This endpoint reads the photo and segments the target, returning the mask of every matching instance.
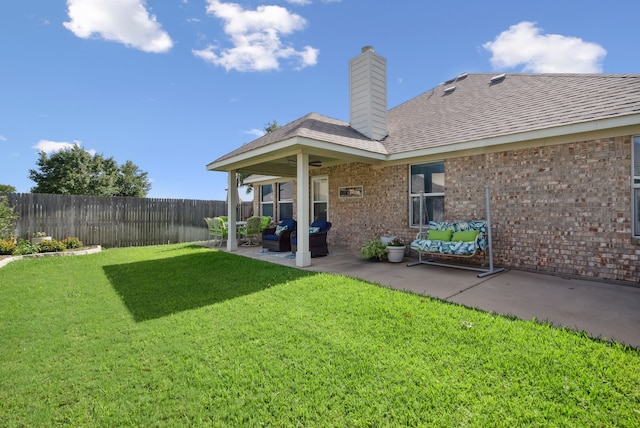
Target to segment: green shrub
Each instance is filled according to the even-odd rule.
[[[13,254],[20,255],[33,254],[39,252],[39,245],[31,243],[28,239],[19,239],[17,244],[17,248]]]
[[[66,249],[74,249],[83,247],[83,243],[76,237],[67,237],[61,241],[63,245],[64,245]]]
[[[55,252],[64,251],[65,247],[63,243],[54,239],[45,241],[41,241],[37,246],[40,253],[47,252]]]
[[[383,258],[388,252],[386,244],[382,243],[380,239],[374,239],[374,238],[366,241],[360,249],[360,253],[362,257],[366,259],[370,259],[379,260]]]
[[[14,238],[9,238],[4,240],[0,240],[0,255],[13,255],[17,248],[17,246],[14,241]]]

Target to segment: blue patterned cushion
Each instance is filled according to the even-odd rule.
[[[434,241],[426,239],[419,239],[414,241],[410,245],[410,247],[415,250],[423,252],[440,252],[442,241]]]
[[[410,247],[417,251],[438,253],[456,255],[469,255],[474,253],[479,248],[485,252],[487,248],[487,240],[486,236],[487,228],[486,221],[482,220],[474,220],[474,221],[448,222],[429,221],[428,226],[429,230],[437,230],[439,231],[450,230],[454,232],[478,230],[478,236],[476,240],[471,242],[451,242],[423,239],[417,239],[411,243]]]
[[[276,236],[279,236],[282,232],[283,231],[288,229],[288,226],[285,225],[285,226],[278,225],[276,228],[275,233]]]
[[[315,220],[311,225],[311,227],[317,227],[319,228],[318,232],[319,231],[323,232],[329,228],[329,222],[328,222],[324,220]]]
[[[320,227],[315,227],[311,226],[313,227],[309,227],[309,233],[311,234],[320,232]]]
[[[294,219],[288,218],[290,219],[283,219],[280,223],[281,226],[288,226],[286,227],[290,230],[292,230],[296,229],[296,225],[297,225],[296,221]]]

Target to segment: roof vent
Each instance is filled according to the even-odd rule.
[[[444,94],[447,95],[453,92],[456,88],[456,86],[451,86],[444,89]]]
[[[450,79],[444,82],[443,85],[447,85],[453,83],[456,79],[457,78],[454,78]]]
[[[500,82],[505,79],[506,75],[506,73],[504,73],[494,76],[490,79],[490,83],[492,84]]]
[[[468,73],[464,72],[466,73],[463,73],[457,76],[455,80],[457,81],[465,79],[468,75]]]

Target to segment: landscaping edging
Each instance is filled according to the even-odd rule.
[[[54,256],[63,256],[84,255],[89,254],[96,253],[101,251],[101,245],[95,245],[97,246],[92,246],[75,250],[67,250],[59,252],[51,252],[39,253],[5,257],[0,259],[0,268],[4,267],[4,266],[13,261],[18,260],[25,258],[49,257]]]

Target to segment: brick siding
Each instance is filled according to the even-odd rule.
[[[484,185],[490,185],[493,232],[494,263],[498,266],[570,276],[640,283],[640,243],[631,237],[631,137],[618,137],[542,147],[520,149],[448,159],[445,163],[445,216],[448,221],[486,219]],[[314,175],[329,175],[329,219],[334,224],[328,239],[331,244],[357,249],[369,238],[392,234],[410,242],[416,237],[417,229],[408,227],[409,191],[409,164],[381,168],[361,163],[314,169]],[[362,198],[338,198],[339,186],[361,186],[365,192]]]
[[[618,137],[455,158],[445,161],[445,216],[447,220],[486,219],[484,185],[490,185],[493,232],[494,263],[500,266],[563,275],[640,283],[640,243],[631,238],[631,137]],[[417,230],[408,227],[408,164],[377,169],[365,164],[351,164],[332,168],[329,172],[330,198],[330,215],[334,225],[332,237],[342,245],[356,249],[367,239],[385,234],[395,235],[411,241]],[[339,186],[364,185],[363,199],[341,199],[337,198]]]

